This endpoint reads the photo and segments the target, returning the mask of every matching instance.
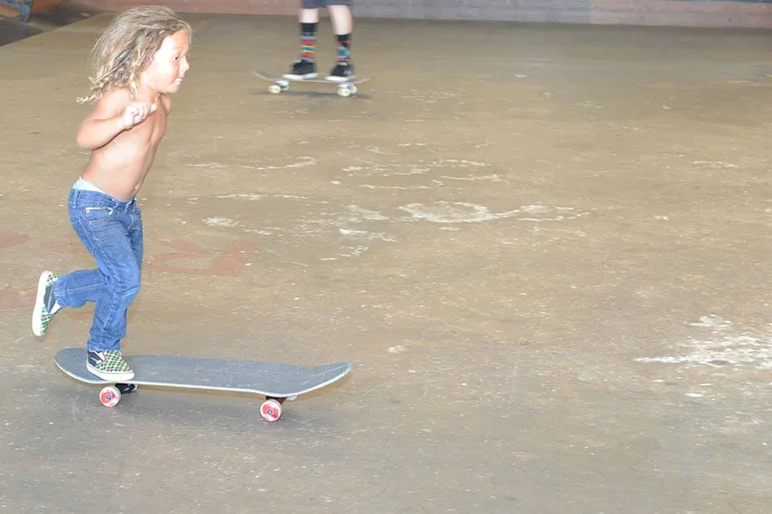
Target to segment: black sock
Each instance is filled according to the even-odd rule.
[[[346,64],[350,63],[350,50],[351,34],[347,34],[343,35],[337,35],[337,51],[338,55],[337,60],[339,64]]]

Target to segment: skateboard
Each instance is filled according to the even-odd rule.
[[[268,87],[268,91],[273,94],[278,94],[284,91],[288,90],[291,82],[296,82],[319,83],[338,86],[337,94],[342,97],[347,97],[357,92],[356,84],[360,84],[371,79],[368,78],[357,78],[352,81],[338,82],[319,78],[309,79],[290,79],[283,77],[274,76],[254,69],[253,73],[260,78],[269,82],[274,82]]]
[[[269,422],[277,422],[282,415],[282,403],[296,399],[300,395],[330,385],[345,376],[351,369],[351,363],[342,362],[312,367],[306,367],[274,362],[244,361],[177,356],[147,355],[123,356],[136,372],[132,380],[120,383],[101,380],[86,369],[86,350],[82,348],[63,348],[56,353],[55,362],[59,369],[76,380],[86,383],[104,385],[99,394],[100,402],[107,407],[115,407],[121,399],[121,395],[135,391],[141,385],[208,390],[254,393],[266,397],[260,408],[261,417]]]

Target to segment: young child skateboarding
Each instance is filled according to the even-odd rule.
[[[87,349],[87,370],[106,381],[131,380],[135,374],[121,355],[121,342],[127,330],[127,311],[139,291],[143,250],[143,229],[140,209],[136,197],[150,168],[159,145],[165,133],[171,106],[169,95],[178,91],[189,66],[187,55],[191,42],[192,28],[171,10],[160,7],[138,7],[117,15],[93,48],[94,64],[91,93],[79,102],[95,102],[95,106],[79,127],[76,140],[80,148],[92,151],[87,166],[70,190],[68,206],[70,221],[77,235],[96,261],[98,269],[80,270],[61,276],[46,270],[40,275],[32,319],[33,334],[44,335],[54,315],[64,307],[79,308],[87,302],[96,303]]]
[[[334,32],[336,36],[337,54],[337,60],[336,64],[326,79],[337,82],[344,82],[355,78],[354,69],[351,62],[350,51],[351,36],[353,25],[353,20],[351,12],[351,0],[302,0],[302,7],[299,14],[299,19],[301,38],[301,57],[293,63],[291,72],[283,75],[285,78],[297,80],[317,78],[317,74],[315,54],[317,29],[319,20],[319,9],[325,7],[327,8],[331,18]]]

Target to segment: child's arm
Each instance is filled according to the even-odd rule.
[[[94,150],[102,147],[110,142],[120,133],[142,122],[150,114],[156,110],[156,105],[137,102],[131,102],[128,91],[117,90],[106,93],[99,101],[94,109],[80,125],[77,135],[77,143],[80,148],[87,150]]]

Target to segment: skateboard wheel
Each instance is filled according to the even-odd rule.
[[[342,97],[348,97],[351,95],[352,91],[348,88],[344,87],[340,87],[338,90],[338,95]]]
[[[121,398],[121,393],[117,387],[113,386],[106,386],[101,390],[99,395],[100,401],[104,406],[109,407],[115,407],[119,402]]]
[[[282,409],[281,405],[277,400],[273,399],[266,400],[261,406],[260,412],[263,419],[269,422],[276,422],[281,417],[282,413]]]
[[[268,89],[270,93],[274,94],[278,94],[281,93],[282,89],[282,87],[278,84],[272,84]]]
[[[358,90],[356,86],[354,85],[350,85],[349,88],[351,92],[351,94],[355,94],[357,91]]]
[[[296,395],[291,395],[293,396],[288,396],[286,399],[286,401],[294,401],[296,400],[298,396]]]

